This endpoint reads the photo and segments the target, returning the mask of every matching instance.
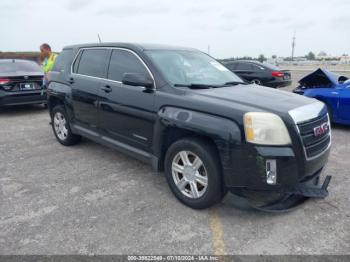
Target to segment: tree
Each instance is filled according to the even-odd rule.
[[[260,54],[258,58],[258,61],[262,63],[267,60],[263,54]]]
[[[316,58],[316,57],[314,53],[310,51],[305,57],[309,60],[315,60]]]
[[[278,57],[276,55],[272,55],[272,59],[276,59]]]

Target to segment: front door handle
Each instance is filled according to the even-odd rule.
[[[100,89],[106,92],[106,93],[110,93],[112,90],[111,86],[107,85],[99,87],[102,88]]]

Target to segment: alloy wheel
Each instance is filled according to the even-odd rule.
[[[60,140],[64,140],[67,138],[68,134],[68,130],[66,125],[67,123],[65,117],[62,113],[58,112],[56,112],[55,116],[54,114],[54,119],[53,123],[55,131],[57,135]]]
[[[252,84],[261,85],[261,81],[259,79],[255,79],[251,81]]]
[[[172,176],[176,186],[181,193],[186,196],[190,198],[197,199],[203,196],[207,189],[208,185],[208,178],[206,169],[201,159],[197,155],[192,152],[188,151],[181,151],[174,156],[172,163]]]

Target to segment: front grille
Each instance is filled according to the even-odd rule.
[[[311,158],[316,156],[324,152],[329,146],[331,142],[330,131],[330,125],[326,132],[321,135],[316,136],[314,133],[314,129],[325,123],[329,124],[328,115],[326,115],[298,124],[298,127],[307,158]]]

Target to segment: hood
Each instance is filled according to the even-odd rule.
[[[307,87],[332,86],[340,84],[347,80],[348,78],[344,76],[338,75],[329,71],[325,69],[320,68],[300,79],[299,84],[302,86]]]
[[[285,91],[282,91],[257,85],[237,85],[237,86],[197,90],[191,90],[191,93],[203,102],[213,103],[235,108],[237,104],[239,104],[246,107],[253,108],[259,111],[275,112],[278,113],[285,114],[289,111],[315,102],[316,100],[305,97]]]

